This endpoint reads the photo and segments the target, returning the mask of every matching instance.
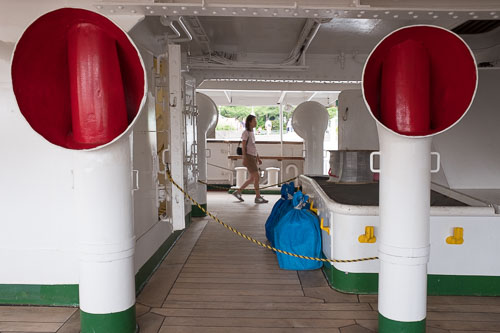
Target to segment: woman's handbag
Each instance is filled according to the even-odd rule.
[[[241,140],[238,144],[238,146],[236,150],[236,154],[239,155],[243,155],[242,147],[240,147],[241,143]]]
[[[239,155],[243,155],[243,151],[241,146],[240,148],[240,146],[242,142],[240,139],[240,143],[239,141],[238,146],[236,150],[236,154]],[[246,142],[248,145],[248,140]]]

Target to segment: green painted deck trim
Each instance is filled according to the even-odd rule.
[[[33,305],[56,306],[79,306],[79,288],[78,284],[64,285],[38,285],[16,284],[0,284],[0,305]],[[135,276],[136,295],[140,293],[153,273],[154,273],[184,230],[180,230],[172,233],[159,248],[139,270]],[[186,229],[191,223],[191,212],[185,216]]]
[[[389,319],[385,317],[379,313],[379,317],[378,322],[379,333],[425,333],[426,327],[426,318],[420,321],[414,322],[401,322]]]
[[[200,209],[197,205],[192,205],[192,209],[191,213],[192,217],[204,217],[208,215]],[[207,210],[207,204],[206,203],[201,205],[205,210]]]
[[[452,275],[427,275],[428,285],[428,296],[500,296],[500,276],[458,276]],[[330,285],[333,289],[346,293],[361,294],[378,294],[378,273],[358,273],[344,272],[337,269],[332,265],[327,263],[323,266],[323,270]]]
[[[80,311],[81,333],[136,333],[136,317],[135,304],[130,308],[121,312],[105,314],[93,314],[85,312],[81,310]]]
[[[65,285],[37,285],[15,284],[4,284],[0,286],[0,304],[5,305],[37,305],[60,306],[78,306],[79,302],[79,287],[77,284]]]
[[[323,266],[323,270],[331,287],[336,290],[346,293],[361,294],[378,294],[378,273],[358,273],[344,272],[337,269],[329,263],[325,263]]]
[[[428,295],[439,296],[449,295],[458,296],[500,296],[500,276],[466,276],[444,275],[428,275]]]

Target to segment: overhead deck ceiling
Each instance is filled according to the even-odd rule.
[[[334,107],[340,91],[303,91],[259,90],[230,90],[226,89],[222,90],[205,89],[201,88],[198,91],[207,95],[212,98],[217,105],[237,105],[256,106],[263,105],[268,106],[280,104],[295,106],[305,101],[315,101],[327,106],[333,105]]]
[[[359,87],[363,65],[370,52],[381,39],[389,33],[401,27],[417,24],[428,24],[452,29],[470,20],[500,20],[500,1],[496,0],[404,0],[304,0],[298,1],[276,0],[189,0],[175,1],[105,2],[96,5],[98,10],[108,15],[146,15],[145,19],[131,30],[131,35],[154,53],[165,52],[165,43],[180,43],[184,54],[184,70],[197,79],[203,89],[221,89],[220,101],[238,100],[238,94],[244,100],[248,99],[243,90],[276,91],[279,97],[282,91],[311,91],[303,96],[310,96],[315,91],[336,91]],[[490,66],[500,66],[500,27],[486,33],[461,35],[473,50],[479,63],[486,63]],[[328,93],[316,94],[318,99]],[[184,31],[184,25],[192,38]],[[263,99],[268,99],[269,92]]]

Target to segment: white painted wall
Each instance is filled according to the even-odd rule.
[[[152,76],[153,60],[153,56],[143,48],[139,47],[145,66],[147,72],[149,89],[145,109],[137,122],[133,135],[133,168],[139,171],[139,190],[134,192],[134,220],[136,240],[135,265],[136,273],[152,255],[165,241],[172,233],[173,231],[172,224],[158,220],[158,209],[156,204],[157,198],[157,155],[155,99],[151,92],[153,81]]]
[[[20,37],[26,26],[39,16],[50,10],[63,6],[68,2],[56,1],[51,2],[23,1],[2,3],[0,38],[0,154],[2,161],[0,169],[0,209],[2,213],[0,239],[0,262],[2,266],[0,284],[79,284],[77,228],[75,218],[73,184],[73,152],[53,145],[33,131],[20,112],[13,93],[10,71],[10,58],[14,44]],[[156,154],[155,133],[144,132],[155,128],[154,102],[149,92],[147,103],[134,131],[134,168],[139,170],[140,190],[134,193],[135,229],[136,238],[135,267],[136,272],[172,233],[172,225],[158,221],[155,202],[155,185],[152,165]],[[147,70],[152,68],[152,55],[140,49]],[[122,17],[114,20],[129,25],[130,20]]]
[[[152,174],[156,163],[156,137],[155,100],[151,93],[151,90],[149,90],[145,107],[134,129],[133,142],[133,168],[139,171],[139,190],[134,192],[134,207],[135,231],[137,236],[140,237],[157,222],[156,191],[156,174]],[[150,78],[152,73],[150,69],[153,67],[153,57],[143,50],[141,53],[145,66],[148,72],[148,82],[151,82]]]
[[[376,124],[369,112],[364,101],[361,90],[345,90],[340,93],[339,97],[338,120],[339,123],[338,130],[339,143],[338,150],[379,150],[379,144]],[[439,172],[432,174],[432,181],[448,187],[448,183],[442,167]],[[433,142],[432,151],[437,151]],[[374,163],[377,165],[377,161]]]
[[[500,69],[486,69],[479,69],[479,80],[478,89],[472,106],[462,121],[448,131],[433,138],[433,150],[441,153],[441,172],[432,175],[432,181],[453,189],[500,189],[500,174],[499,170],[500,162],[499,146],[500,140],[500,97],[498,86],[500,79]],[[375,123],[369,114],[364,103],[360,90],[345,90],[339,96],[339,149],[363,149],[378,150],[378,141]]]
[[[2,265],[2,274],[0,274],[0,284],[31,284],[74,283],[78,282],[77,238],[76,227],[74,220],[73,187],[73,155],[71,151],[54,146],[32,130],[20,112],[9,82],[3,82],[0,91],[0,149],[2,160],[0,171],[0,202],[2,214],[0,238],[0,261]]]
[[[500,90],[499,86],[500,80],[500,69],[480,69],[478,89],[472,106],[461,122],[447,132],[437,136],[433,139],[434,145],[441,155],[441,163],[450,187],[454,189],[500,189]]]
[[[377,130],[375,123],[368,110],[363,99],[361,90],[344,90],[339,94],[338,119],[338,137],[339,141],[338,150],[379,150]]]
[[[12,48],[28,25],[41,14],[57,7],[57,2],[45,2],[25,1],[4,3],[0,12],[0,43],[1,47],[0,58],[0,154],[2,162],[0,169],[0,206],[2,213],[0,239],[0,261],[2,265],[2,274],[0,274],[0,284],[39,284],[78,283],[77,239],[76,226],[74,222],[73,185],[73,152],[52,145],[33,131],[20,112],[12,88],[10,65]]]

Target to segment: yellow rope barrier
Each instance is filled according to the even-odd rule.
[[[337,263],[350,263],[366,261],[375,260],[379,257],[373,257],[354,259],[346,259],[344,260],[340,259],[336,259],[318,258],[305,256],[292,253],[287,251],[281,250],[266,244],[242,233],[229,225],[220,220],[215,216],[209,212],[205,209],[197,202],[182,188],[174,181],[171,175],[169,168],[167,168],[166,172],[169,179],[172,184],[177,188],[194,204],[202,211],[212,218],[212,219],[226,228],[239,236],[248,240],[260,246],[276,252],[295,257],[303,259],[326,262]],[[295,177],[290,180],[296,179]],[[279,184],[286,183],[283,182]]]
[[[259,185],[259,189],[264,189],[272,187],[278,187],[278,186],[289,182],[299,177],[294,177],[287,180],[276,184],[268,185],[261,187]],[[228,188],[211,184],[205,182],[201,180],[198,180],[199,183],[215,188],[224,190],[228,190]]]

